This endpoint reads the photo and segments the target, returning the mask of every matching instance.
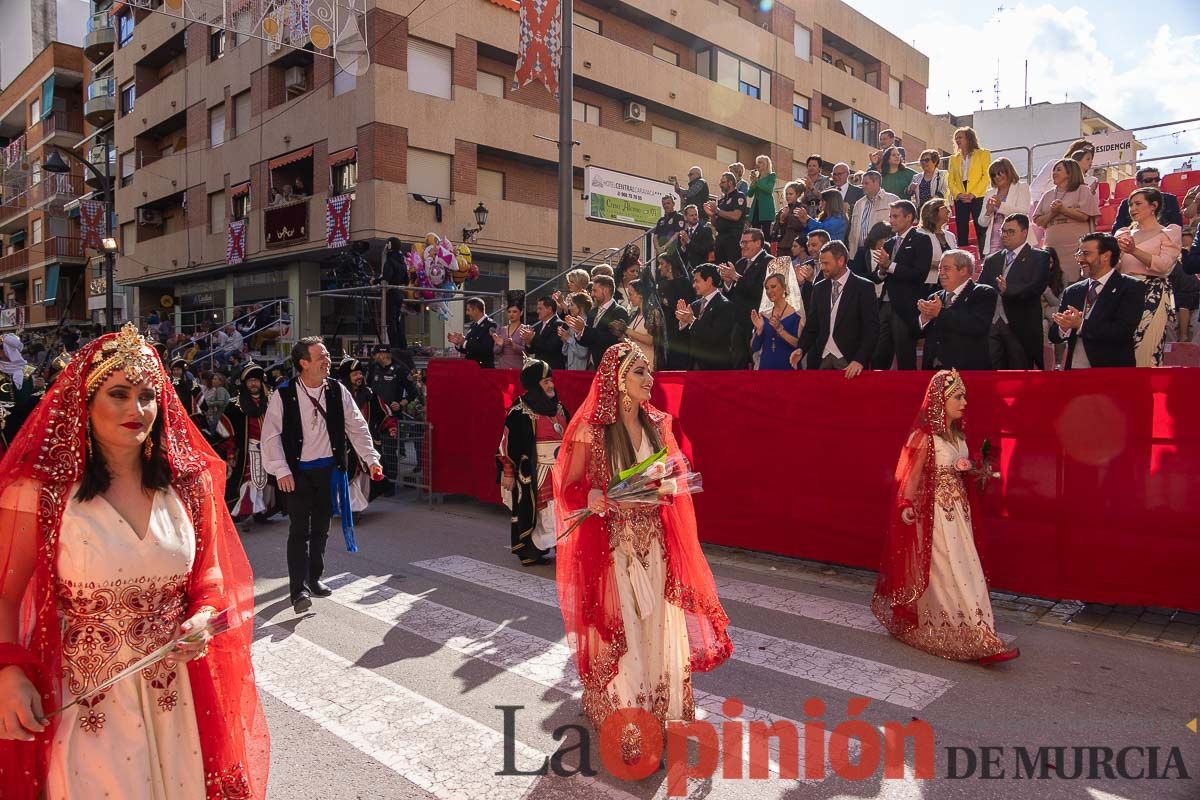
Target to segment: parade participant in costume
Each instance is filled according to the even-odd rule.
[[[692,498],[678,494],[664,506],[618,506],[607,501],[605,492],[614,475],[665,447],[669,457],[682,455],[672,432],[670,417],[649,404],[653,378],[639,347],[623,341],[606,350],[587,397],[566,430],[555,479],[556,514],[564,531],[567,514],[586,507],[595,512],[558,543],[556,559],[559,602],[583,688],[584,711],[598,730],[611,712],[624,707],[642,707],[662,722],[695,718],[691,673],[713,670],[730,656],[733,648],[727,633],[728,619],[718,600],[714,580],[698,541]],[[622,753],[630,762],[640,757],[640,736],[630,727],[622,739]]]
[[[988,588],[976,548],[973,523],[978,516],[970,498],[967,470],[971,467],[965,436],[966,390],[958,371],[938,371],[929,383],[923,403],[899,459],[890,524],[872,603],[874,614],[891,634],[910,646],[947,659],[993,664],[1017,658],[1019,650],[1011,649],[997,636]]]
[[[253,514],[255,522],[266,522],[277,510],[276,487],[264,464],[262,448],[262,429],[270,394],[264,383],[265,375],[261,366],[249,361],[243,368],[239,376],[240,390],[226,409],[226,416],[233,432],[232,439],[235,449],[232,465],[232,474],[226,494],[226,500],[236,521]]]
[[[190,372],[190,363],[184,357],[178,357],[171,361],[171,383],[189,416],[197,413],[202,392],[200,384]]]
[[[511,549],[525,566],[545,563],[547,553],[554,548],[556,535],[552,474],[569,416],[557,396],[551,369],[545,362],[529,359],[521,371],[521,383],[526,392],[515,401],[507,414],[497,456],[503,500],[511,512]]]
[[[225,467],[189,421],[154,350],[129,323],[118,333],[105,334],[77,352],[0,462],[0,721],[0,785],[6,800],[88,800],[104,796],[126,800],[193,800],[266,797],[269,734],[257,696],[250,655],[254,598],[251,571],[229,515],[216,499],[224,491]],[[203,630],[212,614],[228,610],[235,627],[203,642],[179,647],[169,657],[91,697],[70,705],[110,676],[186,632]]]
[[[397,428],[396,419],[378,394],[366,384],[363,362],[347,356],[339,366],[339,379],[351,396],[355,405],[366,421],[375,450],[380,453],[384,453],[385,437],[395,439]],[[354,457],[349,459],[348,471],[351,505],[355,523],[359,522],[359,516],[366,508],[369,502],[382,493],[383,481],[372,482],[365,462],[355,450]]]
[[[23,346],[16,334],[6,333],[0,339],[3,346],[3,357],[0,361],[0,435],[5,443],[13,441],[36,404],[41,399],[42,391],[35,386],[34,375],[37,369],[23,358]]]
[[[333,591],[320,580],[324,570],[324,552],[335,501],[340,510],[350,507],[347,472],[348,443],[368,462],[372,480],[382,480],[383,471],[366,423],[350,395],[330,376],[331,358],[320,336],[301,338],[292,349],[291,357],[299,373],[296,379],[282,383],[270,397],[264,421],[262,446],[265,467],[276,479],[278,489],[285,494],[289,519],[287,554],[291,602],[297,614],[311,609],[311,596],[328,597]],[[355,551],[352,514],[341,514],[341,523],[348,549]]]

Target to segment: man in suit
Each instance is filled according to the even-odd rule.
[[[619,341],[623,332],[623,327],[628,321],[628,312],[614,301],[615,284],[612,278],[606,275],[595,275],[592,281],[591,293],[594,305],[586,320],[578,317],[568,317],[567,322],[575,330],[577,341],[589,349],[589,358],[592,369],[596,369],[600,363],[606,350]]]
[[[873,359],[874,369],[889,370],[894,356],[899,370],[916,370],[917,302],[924,293],[924,285],[932,259],[932,239],[915,228],[916,210],[910,200],[896,200],[890,204],[889,220],[894,236],[875,251],[876,276],[882,283],[879,308],[880,333]]]
[[[879,319],[873,283],[852,273],[848,268],[848,250],[842,241],[830,241],[821,248],[820,267],[823,278],[814,285],[811,299],[807,306],[805,325],[799,338],[798,346],[789,359],[795,368],[806,353],[808,369],[842,369],[847,380],[853,378],[869,365],[879,332]]]
[[[482,299],[473,296],[465,301],[465,310],[469,323],[466,333],[452,332],[447,337],[458,351],[485,368],[492,368],[494,364],[494,342],[491,335],[496,328],[496,323],[486,316],[486,307]]]
[[[527,350],[533,358],[544,362],[555,370],[566,370],[566,361],[558,331],[565,324],[558,315],[556,299],[548,295],[538,299],[536,307],[538,322],[530,328],[526,329],[525,338]]]
[[[1051,341],[1068,343],[1064,369],[1078,369],[1094,367],[1136,367],[1134,337],[1144,309],[1146,288],[1141,282],[1117,272],[1114,267],[1122,256],[1116,237],[1102,233],[1089,233],[1081,238],[1078,258],[1085,277],[1065,290],[1061,299],[1059,312],[1054,314],[1049,334]]]
[[[701,218],[699,209],[694,205],[689,205],[684,210],[684,228],[679,235],[679,254],[682,258],[685,269],[690,271],[700,264],[710,261],[715,244],[713,230],[710,224]]]
[[[898,200],[898,197],[882,189],[882,175],[873,169],[864,174],[863,183],[863,196],[857,200],[850,212],[850,225],[847,244],[851,258],[854,258],[858,251],[866,242],[869,231],[877,222],[889,222],[891,204]]]
[[[997,290],[1000,298],[990,336],[991,360],[995,369],[1029,369],[1032,364],[1038,369],[1044,368],[1041,296],[1049,282],[1050,256],[1048,252],[1027,245],[1029,217],[1022,213],[1013,213],[1006,218],[1001,229],[1002,248],[985,260],[980,282]]]
[[[698,299],[689,306],[681,298],[675,313],[681,333],[680,339],[684,339],[691,355],[691,370],[732,370],[731,339],[734,328],[735,306],[720,291],[721,276],[716,264],[705,263],[698,266],[693,272],[693,285]]]
[[[1183,219],[1177,196],[1163,192],[1163,204],[1159,214],[1159,222],[1163,225],[1176,224],[1183,228]],[[1136,181],[1139,187],[1146,187],[1159,188],[1161,181],[1159,169],[1152,167],[1143,167],[1136,172]],[[1112,231],[1116,231],[1131,225],[1131,218],[1128,205],[1128,199],[1124,199],[1121,203],[1113,224]]]
[[[736,312],[734,324],[732,346],[733,369],[748,369],[751,362],[750,344],[752,327],[751,312],[759,308],[761,304],[767,268],[773,258],[764,247],[764,239],[761,229],[748,228],[742,233],[739,243],[742,258],[734,265],[727,262],[718,266],[725,295],[734,305]]]
[[[984,370],[992,368],[989,349],[989,336],[999,296],[993,287],[976,284],[971,278],[975,265],[974,256],[967,251],[952,249],[943,254],[939,267],[939,279],[942,289],[932,294],[929,299],[918,301],[919,324],[925,335],[923,368],[927,370],[941,369]]]
[[[832,188],[838,189],[842,196],[846,209],[850,210],[863,195],[863,189],[850,183],[850,168],[845,162],[838,162],[831,172]]]

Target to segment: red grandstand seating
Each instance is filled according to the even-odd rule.
[[[1178,196],[1182,198],[1189,189],[1200,184],[1200,170],[1168,173],[1162,176],[1161,190]]]
[[[1098,182],[1098,196],[1100,207],[1106,205],[1112,193],[1110,185],[1105,181]]]
[[[1112,199],[1117,203],[1129,197],[1136,187],[1136,179],[1132,178],[1128,178],[1120,181],[1116,184],[1115,193]]]
[[[1111,231],[1114,222],[1118,211],[1118,206],[1114,204],[1110,204],[1101,208],[1101,215],[1097,225],[1097,230],[1103,232],[1107,232]]]
[[[1164,366],[1200,367],[1200,345],[1182,342],[1167,343],[1164,355]]]
[[[975,257],[976,267],[972,276],[973,279],[978,279],[982,271],[982,261],[979,249],[976,245],[969,244],[959,246],[961,249],[971,253]]]

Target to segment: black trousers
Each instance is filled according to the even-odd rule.
[[[298,471],[293,475],[296,490],[286,495],[289,518],[289,532],[287,547],[290,594],[293,599],[303,590],[321,578],[324,570],[324,556],[332,512],[332,499],[330,493],[330,484],[333,466]]]
[[[875,370],[890,370],[894,356],[898,370],[916,370],[916,340],[908,324],[896,310],[893,303],[885,300],[880,306],[880,334],[872,361]]]
[[[1008,324],[1002,320],[997,320],[993,325],[989,334],[989,353],[993,368],[1000,370],[1025,370],[1030,368],[1031,361],[1017,337]]]
[[[394,349],[407,349],[407,344],[402,313],[403,299],[403,293],[398,289],[389,289],[387,290],[386,307],[386,322],[389,345]]]
[[[983,201],[982,197],[978,197],[969,204],[955,200],[954,205],[956,220],[956,234],[957,242],[960,247],[968,244],[969,224],[974,223],[976,237],[976,243],[981,247],[980,243],[986,241],[987,229],[980,226],[978,218],[983,206]]]
[[[740,234],[734,235],[717,236],[715,243],[714,252],[714,260],[717,265],[721,265],[727,262],[735,265],[740,258]]]

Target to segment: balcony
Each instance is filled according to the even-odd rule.
[[[101,174],[112,176],[115,180],[116,170],[117,152],[116,147],[107,147],[107,161],[105,157],[105,147],[101,145],[95,145],[89,151],[87,159]],[[103,182],[90,171],[86,171],[84,178],[87,185],[95,189],[101,189]]]
[[[111,122],[115,114],[117,98],[117,90],[115,80],[111,78],[96,80],[87,87],[87,95],[84,106],[84,116],[88,123],[101,127]]]
[[[77,260],[82,262],[85,258],[85,254],[81,237],[55,236],[43,241],[43,258],[47,261]]]
[[[74,136],[82,136],[84,127],[82,115],[78,112],[54,111],[53,113],[31,126],[27,135],[27,141],[31,146],[50,138],[58,134],[66,134]]]
[[[307,242],[309,238],[309,198],[303,198],[267,208],[264,212],[264,239],[266,247],[280,247]]]
[[[116,32],[112,17],[106,11],[90,16],[87,26],[87,31],[84,41],[84,55],[93,64],[98,63],[112,53],[115,46]]]
[[[29,263],[29,247],[18,251],[11,254],[0,258],[0,276],[6,275],[28,267]]]

